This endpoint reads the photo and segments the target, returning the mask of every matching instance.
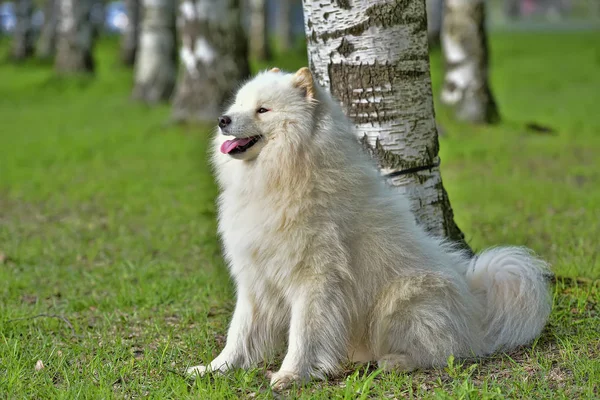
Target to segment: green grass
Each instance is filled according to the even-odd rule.
[[[271,397],[264,368],[189,382],[180,374],[187,366],[210,361],[222,347],[233,304],[233,292],[215,235],[215,187],[205,158],[210,126],[169,126],[169,106],[149,108],[130,101],[131,72],[118,66],[115,44],[106,40],[97,49],[99,68],[96,78],[55,79],[51,67],[32,62],[21,66],[0,63],[0,397],[15,398],[232,398]],[[554,309],[548,328],[533,346],[483,360],[457,362],[444,369],[404,374],[381,374],[373,369],[351,369],[327,383],[313,383],[286,393],[291,397],[322,398],[438,397],[443,398],[600,397],[599,280],[598,239],[600,232],[600,43],[597,32],[575,34],[497,35],[492,38],[492,81],[504,120],[494,127],[474,127],[452,122],[447,110],[438,108],[444,178],[459,224],[476,250],[494,244],[526,244],[550,261],[560,278],[555,286]],[[291,54],[269,64],[293,69],[305,63],[303,56]],[[554,136],[533,133],[524,128],[529,121],[555,128]],[[439,55],[433,55],[433,84],[440,87]],[[45,367],[36,372],[36,361],[41,360]]]

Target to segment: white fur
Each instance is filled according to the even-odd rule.
[[[191,373],[249,367],[274,355],[287,343],[287,351],[280,370],[270,380],[275,388],[282,388],[295,381],[324,376],[335,371],[343,360],[376,361],[383,367],[406,370],[444,365],[451,354],[457,357],[483,355],[527,343],[540,334],[550,312],[546,264],[521,247],[508,247],[489,250],[472,259],[445,241],[429,236],[415,222],[406,199],[390,191],[355,139],[352,126],[334,99],[318,87],[308,91],[299,82],[298,75],[269,71],[260,74],[241,88],[227,113],[233,121],[229,132],[240,137],[263,135],[263,139],[247,152],[234,158],[219,151],[222,142],[232,138],[218,133],[214,140],[214,165],[220,189],[218,221],[226,258],[237,289],[237,302],[224,350],[209,365],[190,368]],[[263,114],[255,113],[260,106],[272,110]]]

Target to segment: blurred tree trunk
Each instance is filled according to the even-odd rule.
[[[132,96],[136,99],[149,103],[153,103],[169,100],[174,88],[176,77],[176,35],[175,30],[176,0],[142,0],[143,11],[142,24],[138,42],[138,46],[135,64],[135,85]]]
[[[12,54],[12,58],[17,61],[21,61],[29,57],[33,54],[34,46],[34,39],[32,22],[33,10],[33,4],[32,0],[17,0],[15,4],[15,9],[16,25],[13,33]]]
[[[53,58],[56,51],[57,30],[58,24],[58,17],[59,9],[57,0],[46,0],[44,7],[44,21],[37,44],[37,54],[39,58],[46,60]]]
[[[291,48],[293,44],[292,26],[291,19],[292,21],[291,8],[291,0],[280,0],[278,4],[277,23],[277,40],[279,51],[283,52],[287,52]]]
[[[94,37],[95,39],[94,28],[91,19],[91,8],[93,4],[91,0],[59,0],[59,16],[57,46],[57,52],[55,60],[55,67],[58,72],[66,74],[85,72],[93,72],[94,68],[93,51]]]
[[[358,137],[376,160],[383,174],[393,174],[387,181],[392,187],[412,200],[412,209],[418,223],[430,233],[453,240],[468,248],[462,233],[455,223],[448,196],[443,186],[439,167],[438,138],[434,116],[428,51],[425,0],[366,0],[360,1],[304,0],[305,25],[310,66],[318,83],[329,90],[341,103],[347,115],[354,121]]]
[[[499,115],[495,101],[488,82],[488,50],[485,26],[485,11],[484,0],[445,0],[446,4],[444,15],[441,40],[445,66],[445,74],[441,97],[442,102],[452,107],[457,119],[475,123],[491,123],[499,121]]]
[[[428,36],[430,47],[438,46],[440,42],[440,38],[442,23],[444,0],[426,0],[427,20],[427,28]]]
[[[121,59],[124,65],[129,66],[133,66],[135,63],[135,59],[137,50],[140,27],[141,11],[141,0],[125,0],[126,11],[128,19],[128,23],[121,37]]]
[[[271,50],[269,44],[267,25],[267,0],[249,0],[250,12],[249,46],[250,56],[256,60],[269,60],[271,57]]]
[[[219,116],[226,99],[231,96],[241,80],[245,79],[249,73],[246,40],[242,29],[239,4],[239,0],[183,0],[180,6],[181,21],[179,25],[182,42],[180,52],[181,65],[180,72],[173,104],[173,116],[175,120],[212,121]]]
[[[520,17],[520,4],[521,0],[505,0],[504,3],[504,8],[505,14],[508,18],[512,20],[516,19]]]

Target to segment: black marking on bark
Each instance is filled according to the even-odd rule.
[[[343,9],[351,9],[350,1],[348,0],[336,0],[337,6]]]
[[[388,179],[400,176],[412,174],[416,174],[422,171],[430,171],[436,168],[440,165],[439,157],[437,161],[429,165],[424,165],[418,166],[411,168],[399,170],[384,175],[384,178]],[[421,175],[416,175],[419,176]]]
[[[342,56],[347,57],[353,52],[355,48],[353,44],[349,42],[346,38],[343,38],[339,47],[337,48],[337,52],[342,55]]]

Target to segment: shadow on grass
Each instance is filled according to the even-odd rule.
[[[39,87],[45,90],[54,90],[58,92],[73,90],[74,89],[79,90],[89,88],[95,81],[95,76],[91,73],[80,73],[82,74],[68,75],[60,75],[58,74],[49,76],[48,78],[39,83]]]

